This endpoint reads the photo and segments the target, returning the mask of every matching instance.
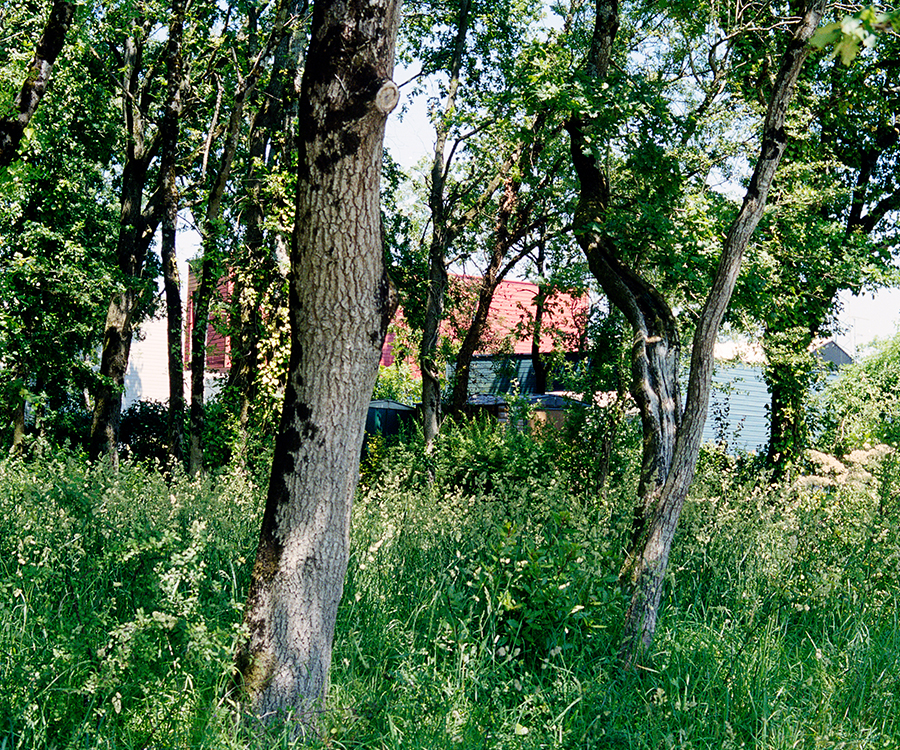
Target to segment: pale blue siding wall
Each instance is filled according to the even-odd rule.
[[[762,451],[768,444],[768,406],[770,402],[770,394],[763,379],[761,367],[740,363],[720,362],[716,362],[709,408],[703,434],[703,441],[717,442],[724,437],[729,451]]]

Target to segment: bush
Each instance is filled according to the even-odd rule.
[[[119,449],[125,459],[143,462],[155,462],[161,466],[166,465],[168,458],[168,406],[157,401],[149,400],[135,402],[122,412],[119,430]]]
[[[818,444],[826,450],[833,450],[840,455],[881,442],[900,448],[900,399],[896,398],[900,390],[900,332],[892,338],[877,343],[871,353],[862,360],[842,368],[838,378],[828,385],[821,400],[824,404],[823,432]]]

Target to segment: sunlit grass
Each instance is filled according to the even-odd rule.
[[[368,467],[354,513],[353,550],[336,636],[329,703],[314,744],[335,748],[866,748],[900,745],[900,622],[900,518],[890,476],[861,472],[844,484],[801,483],[772,488],[725,456],[706,455],[679,531],[651,667],[623,675],[614,662],[625,600],[616,583],[632,490],[629,466],[620,466],[617,484],[599,493],[587,473],[568,474],[586,448],[504,434],[482,425],[451,432],[427,463],[415,446],[386,448]],[[0,462],[0,748],[285,748],[294,744],[287,732],[251,736],[238,729],[224,694],[256,539],[262,494],[239,469],[198,482],[127,465],[116,473],[66,457]]]

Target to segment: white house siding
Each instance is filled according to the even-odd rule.
[[[151,400],[166,402],[169,396],[168,388],[167,345],[166,319],[162,317],[146,321],[141,324],[141,338],[133,341],[129,359],[129,364],[125,379],[125,391],[123,399],[123,408],[127,408],[135,402]]]
[[[141,324],[141,337],[133,341],[129,359],[129,364],[125,379],[125,390],[123,398],[123,410],[139,401],[155,401],[166,403],[169,397],[167,348],[167,322],[163,317],[146,321]],[[224,382],[223,376],[219,374],[207,373],[205,379],[205,398],[210,399],[217,395]],[[184,374],[184,390],[186,402],[190,403],[190,371],[186,368]]]

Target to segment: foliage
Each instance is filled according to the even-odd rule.
[[[120,424],[119,446],[124,458],[137,462],[148,462],[159,467],[168,467],[170,462],[167,441],[168,405],[156,401],[137,401],[123,411]],[[228,464],[237,435],[233,416],[226,403],[217,397],[206,404],[206,418],[203,435],[204,465],[210,469],[220,469]]]
[[[880,33],[892,28],[896,31],[900,31],[900,11],[880,12],[872,5],[836,22],[827,24],[818,30],[810,42],[821,49],[833,46],[831,57],[840,57],[843,65],[850,65],[856,58],[862,48],[870,48],[874,46]]]
[[[103,303],[108,301],[115,280],[113,250],[117,212],[113,195],[111,153],[115,140],[116,105],[96,83],[103,70],[82,29],[72,28],[64,52],[55,67],[51,89],[35,115],[20,147],[21,159],[0,171],[0,314],[0,411],[7,413],[24,399],[38,408],[61,409],[95,382],[94,366],[103,323]],[[22,59],[4,44],[0,45],[0,84],[15,78]],[[7,40],[8,23],[25,33],[31,20],[17,17],[22,8],[0,15],[0,36]]]
[[[841,455],[879,443],[900,447],[900,402],[897,397],[900,387],[900,332],[890,339],[876,343],[871,352],[861,360],[842,368],[837,379],[828,384],[820,402],[824,408],[821,445]]]
[[[372,396],[372,400],[383,399],[394,400],[407,405],[414,405],[421,397],[421,378],[413,375],[411,365],[399,359],[395,359],[394,363],[388,366],[380,366],[378,378]]]

